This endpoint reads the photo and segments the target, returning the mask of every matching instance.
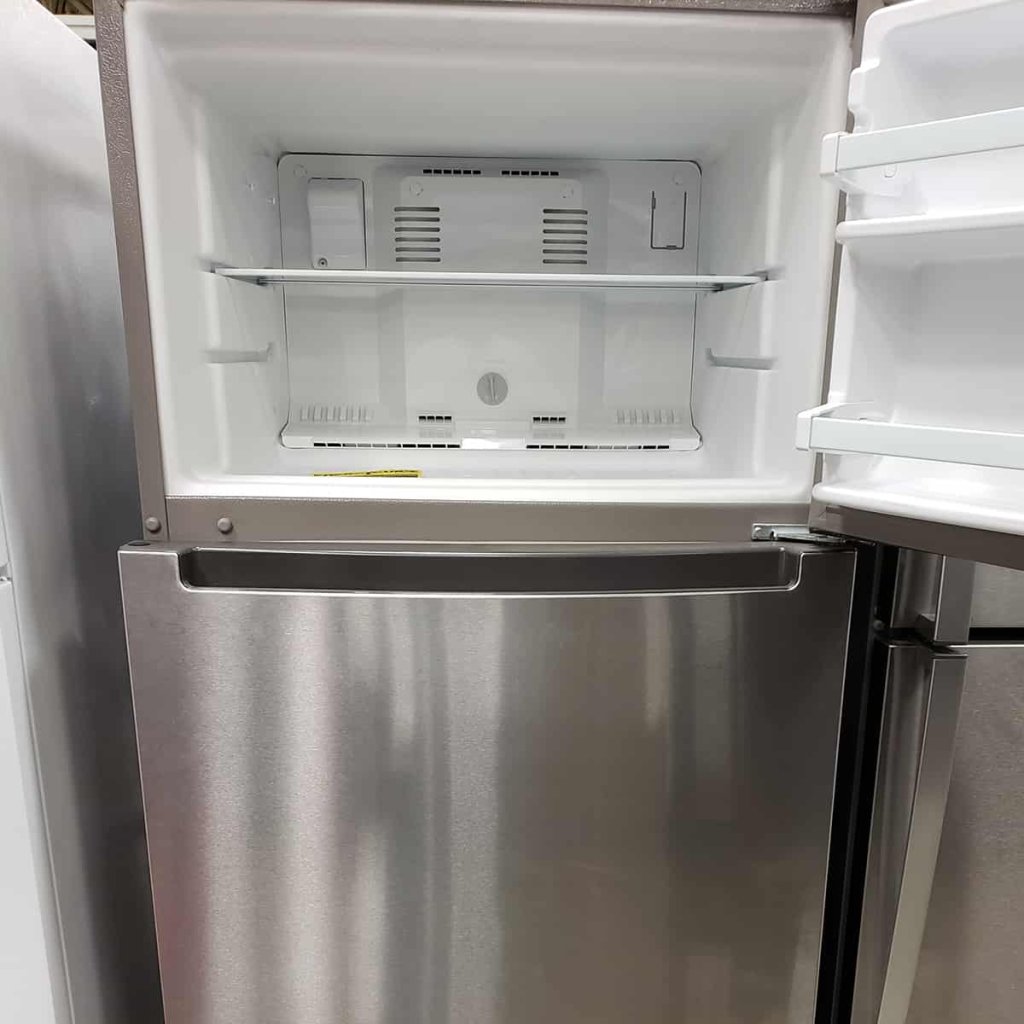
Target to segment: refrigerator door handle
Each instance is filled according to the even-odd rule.
[[[877,1024],[905,1024],[915,979],[941,837],[952,770],[959,713],[967,660],[964,655],[943,652],[933,654],[929,673],[927,703],[912,808],[891,940],[884,974]]]

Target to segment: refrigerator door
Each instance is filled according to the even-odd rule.
[[[976,573],[971,611],[971,630],[995,630],[1012,631],[1012,634],[1002,633],[997,638],[1004,639],[1009,635],[1020,634],[1024,628],[1024,573],[1000,567],[990,566],[978,566]],[[993,640],[993,634],[989,633],[988,637]]]
[[[167,1024],[386,1022],[739,1024],[776,1020],[813,1024],[834,772],[855,557],[851,550],[771,545],[531,552],[448,550],[187,549],[146,544],[123,549],[121,564]]]
[[[901,1024],[905,1021],[925,923],[945,809],[966,660],[963,655],[937,651],[916,643],[897,643],[888,648],[885,696],[865,883],[851,1024]]]
[[[1024,741],[1024,644],[967,647],[967,672],[949,794],[932,895],[908,1017],[911,1024],[1015,1024],[1021,1020],[1021,952],[1024,946],[1024,775],[1021,759]]]
[[[1024,810],[1020,753],[1024,745],[1024,645],[979,645],[960,647],[951,655],[967,668],[962,693],[952,661],[926,709],[921,657],[903,651],[901,668],[890,680],[887,723],[880,762],[857,978],[853,1024],[1016,1024],[1020,1019],[1020,952],[1024,945]],[[935,740],[931,772],[926,769],[929,730]],[[953,710],[959,704],[957,725]]]
[[[932,0],[894,5],[874,13],[866,23],[861,66],[851,74],[849,100],[855,130],[825,137],[821,171],[847,193],[845,218],[836,231],[843,249],[827,403],[799,415],[797,445],[824,454],[822,478],[813,490],[812,524],[869,539],[977,560],[1024,568],[1024,390],[1021,386],[1020,325],[1024,316],[1024,292],[1017,286],[1024,269],[1024,0]]]

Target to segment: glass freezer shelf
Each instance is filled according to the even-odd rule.
[[[739,275],[679,275],[571,273],[503,273],[422,271],[336,270],[214,267],[213,272],[219,276],[264,285],[311,284],[317,285],[338,284],[409,286],[438,285],[505,287],[675,289],[704,292],[716,292],[758,284],[767,279],[765,274]]]

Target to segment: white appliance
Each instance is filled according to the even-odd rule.
[[[0,822],[0,1020],[28,1024],[99,1024],[158,1019],[160,991],[153,960],[153,937],[127,667],[119,620],[115,551],[138,522],[127,387],[95,51],[33,0],[10,0],[0,7],[0,367]]]

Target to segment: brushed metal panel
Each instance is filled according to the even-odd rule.
[[[788,547],[773,587],[764,588],[763,564],[743,587],[744,559],[763,559],[764,544],[732,551],[720,577],[727,590],[613,593],[623,577],[609,567],[606,584],[570,595],[524,593],[530,558],[520,561],[518,590],[494,577],[493,592],[282,591],[184,585],[179,574],[179,548],[152,544],[124,549],[121,560],[167,1024],[355,1023],[364,1024],[614,1024],[762,1024],[768,1020],[812,1023],[837,735],[855,553]]]
[[[425,2],[458,3],[471,2],[557,6],[635,7],[644,9],[665,10],[694,10],[813,15],[828,15],[853,18],[857,7],[857,0],[421,0]]]
[[[811,502],[809,524],[811,529],[950,557],[1024,570],[1024,538],[1019,535],[900,516],[889,515]]]
[[[190,498],[172,497],[167,499],[168,531],[174,541],[196,543],[226,540],[217,523],[226,517],[233,525],[228,539],[247,542],[282,541],[407,541],[477,543],[603,543],[720,541],[747,542],[756,523],[802,523],[808,518],[807,504],[694,504],[680,505],[564,503],[381,501],[312,499]]]
[[[852,1024],[877,1024],[889,963],[910,834],[913,806],[926,729],[930,689],[929,676],[933,653],[921,643],[889,644],[886,655],[884,707],[877,763],[877,771],[859,936],[856,977],[851,1014]]]
[[[116,267],[96,53],[34,2],[0,2],[0,277],[0,488],[17,622],[25,689],[12,698],[28,704],[31,720],[30,757],[38,773],[59,928],[47,929],[58,1021],[79,1024],[148,1024],[159,1020],[160,1005],[140,788],[115,555],[118,547],[138,532],[139,508]],[[0,1012],[4,1024],[39,1024],[39,1016]],[[11,927],[10,908],[0,896],[0,927]],[[0,990],[17,964],[0,963]],[[8,843],[11,824],[1,819],[0,844]]]
[[[951,784],[928,916],[907,1023],[917,1024],[1020,1024],[1024,1002],[1021,965],[1024,948],[1024,663],[1024,645],[959,647],[968,655],[966,687],[963,694]]]
[[[992,568],[969,561],[902,548],[899,553],[897,576],[891,622],[892,627],[914,630],[920,638],[930,643],[948,644],[967,642],[972,621],[972,601],[977,570]]]
[[[123,20],[123,0],[95,0],[97,47],[121,297],[140,498],[142,523],[149,523],[148,536],[163,540],[167,535],[162,446],[158,417],[155,371],[153,362],[150,314],[131,108],[126,62]]]
[[[971,612],[971,628],[981,628],[1024,629],[1024,572],[987,565],[977,565],[973,601]]]

